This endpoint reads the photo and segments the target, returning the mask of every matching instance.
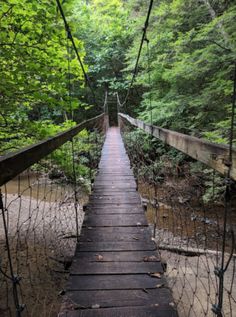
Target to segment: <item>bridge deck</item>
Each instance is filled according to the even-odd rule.
[[[118,128],[109,128],[104,146],[98,173],[94,185],[94,189],[90,199],[80,238],[70,272],[63,308],[59,316],[76,317],[134,317],[157,316],[176,317],[177,313],[173,306],[173,301],[170,290],[166,286],[166,281],[163,275],[163,270],[155,243],[151,239],[151,234],[137,190],[136,185]]]

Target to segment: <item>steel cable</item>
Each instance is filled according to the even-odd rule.
[[[59,0],[56,0],[57,4],[59,10],[65,26],[65,31],[66,29],[68,39],[70,39],[77,58],[81,68],[85,79],[86,84],[88,85],[91,91],[95,105],[97,105],[98,106],[96,101],[96,97],[93,89],[89,78],[85,70],[82,60],[80,56],[77,48],[73,37],[68,23],[67,22],[63,9]]]
[[[143,29],[142,37],[141,40],[135,65],[130,83],[124,100],[122,104],[121,102],[121,107],[122,107],[126,104],[130,94],[131,89],[134,83],[136,76],[138,72],[138,67],[141,54],[144,41],[145,41],[146,35],[147,30],[149,25],[149,21],[153,5],[154,0],[150,0],[149,6],[145,22]]]

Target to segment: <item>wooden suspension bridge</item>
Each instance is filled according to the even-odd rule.
[[[164,274],[164,269],[155,243],[151,238],[151,233],[139,195],[136,188],[136,184],[129,160],[122,141],[119,128],[108,128],[108,118],[106,114],[102,114],[54,137],[0,158],[0,187],[9,181],[77,135],[84,128],[102,127],[107,131],[98,172],[86,210],[86,214],[70,271],[70,276],[66,288],[63,302],[59,316],[64,317],[107,317],[111,316],[122,317],[130,316],[137,317],[153,316],[160,317],[177,317],[178,313],[175,306],[171,291],[168,287]],[[221,173],[226,174],[229,167],[228,159],[229,147],[214,144],[176,132],[149,125],[123,114],[119,114],[119,125],[127,123],[139,128],[213,168]],[[236,155],[233,149],[230,173],[232,179],[236,179]],[[16,294],[18,287],[12,270],[12,282]],[[17,299],[15,305],[19,316],[23,316]],[[2,206],[2,215],[4,216],[4,207]],[[6,240],[8,235],[6,230]]]

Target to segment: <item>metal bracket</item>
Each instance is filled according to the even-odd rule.
[[[20,282],[22,278],[20,276],[16,275],[14,275],[13,279],[12,277],[12,282],[17,285],[19,285]]]
[[[218,305],[214,304],[212,306],[212,312],[216,314],[218,317],[222,317],[222,310]]]
[[[215,267],[214,269],[214,273],[217,277],[221,278],[224,274],[224,270],[221,268]]]
[[[17,313],[19,313],[23,312],[26,306],[25,304],[20,304],[17,309]]]

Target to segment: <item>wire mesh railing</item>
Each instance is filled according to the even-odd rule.
[[[234,317],[236,309],[236,259],[235,236],[236,229],[235,188],[235,183],[211,168],[190,158],[142,130],[128,124],[124,117],[120,116],[120,126],[125,143],[138,184],[138,188],[145,208],[149,222],[153,229],[153,235],[161,254],[162,260],[166,265],[166,276],[176,304],[180,317],[191,316],[221,316]]]
[[[60,297],[63,293],[63,288],[68,275],[68,269],[71,263],[83,218],[82,206],[85,201],[99,161],[103,138],[101,132],[104,128],[104,115],[101,115],[70,130],[46,141],[1,158],[0,165],[4,169],[1,176],[0,235],[0,316],[54,316],[58,313],[60,306]],[[43,147],[43,153],[38,161],[36,153]],[[82,129],[90,127],[90,133]],[[27,156],[30,151],[29,161]]]

